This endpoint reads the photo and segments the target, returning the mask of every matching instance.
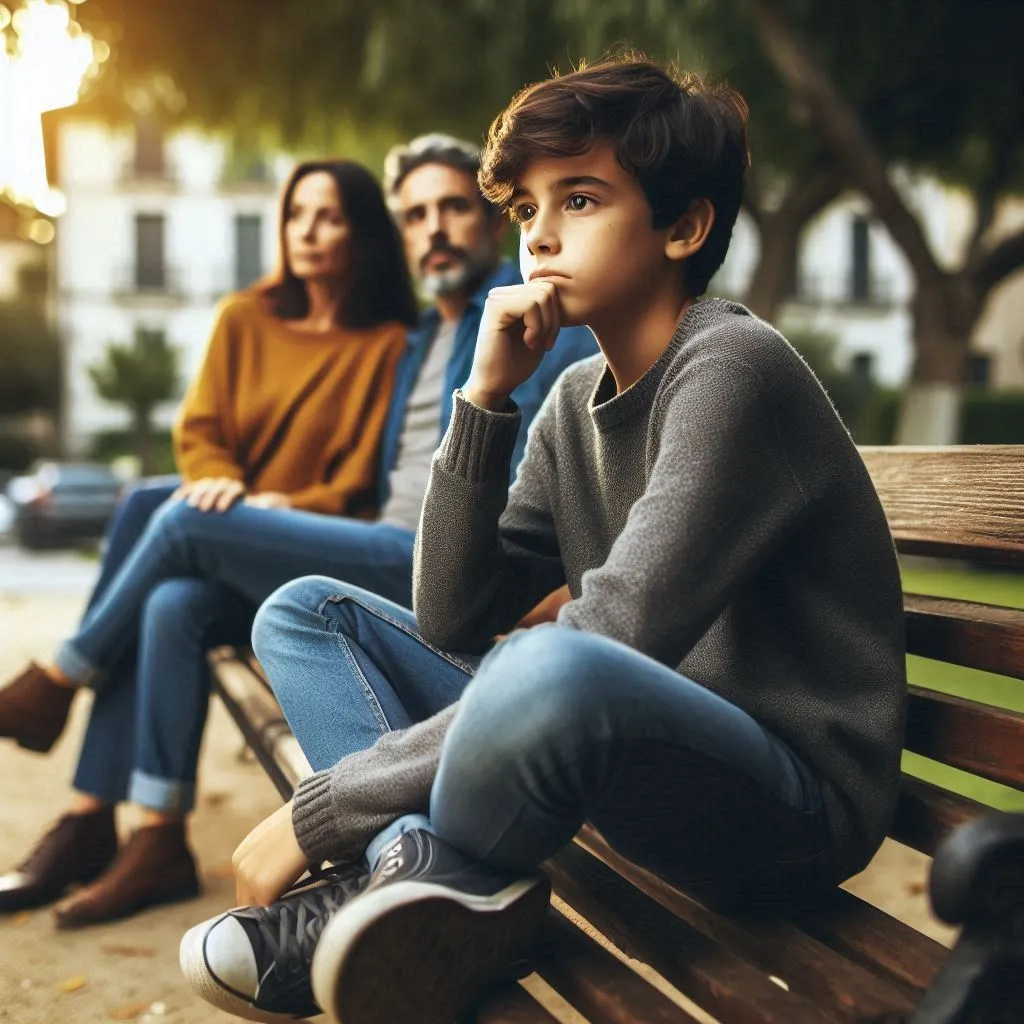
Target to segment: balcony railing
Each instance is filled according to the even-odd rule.
[[[163,161],[150,163],[140,163],[133,154],[121,164],[119,178],[120,184],[138,187],[145,186],[155,186],[163,189],[174,188],[180,183],[176,168],[166,157]]]
[[[821,273],[803,272],[798,275],[795,289],[789,300],[805,305],[853,307],[885,311],[898,303],[893,280],[890,276],[879,274],[870,276],[865,294],[855,296],[853,279],[850,275],[837,277]]]
[[[183,275],[181,268],[156,263],[146,264],[136,262],[118,267],[115,273],[113,285],[113,293],[122,299],[143,298],[181,299],[185,293]]]

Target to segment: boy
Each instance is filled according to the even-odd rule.
[[[811,372],[778,333],[737,304],[716,300],[695,304],[726,254],[747,167],[744,105],[732,91],[674,78],[643,59],[612,60],[524,90],[492,126],[481,172],[483,193],[509,207],[523,231],[525,284],[492,290],[485,307],[473,369],[435,459],[417,539],[414,620],[364,591],[315,577],[290,584],[266,602],[253,641],[299,740],[318,772],[300,786],[292,805],[255,831],[235,856],[242,898],[268,904],[311,862],[368,860],[370,878],[311,901],[301,894],[198,927],[183,942],[183,962],[209,989],[243,960],[252,979],[274,961],[246,912],[263,928],[294,935],[293,956],[310,958],[318,1005],[343,1024],[389,1020],[449,1024],[493,981],[527,959],[543,921],[549,890],[536,868],[589,821],[624,855],[707,902],[748,911],[810,900],[865,865],[881,841],[896,795],[905,688],[899,575],[885,518],[858,452]],[[530,375],[564,323],[587,323],[603,353],[566,371],[538,415],[516,483],[509,490],[507,467],[520,423],[509,393]],[[565,584],[570,594],[554,624],[516,633],[478,662],[443,651],[484,651],[540,598]],[[249,1011],[260,1006],[259,986],[235,981]],[[332,768],[332,751],[359,748]],[[296,928],[296,900],[304,902],[304,928]]]

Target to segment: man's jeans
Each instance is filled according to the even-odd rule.
[[[61,646],[55,661],[69,679],[97,690],[74,784],[76,789],[110,801],[129,799],[157,810],[191,809],[199,747],[207,710],[209,686],[206,652],[216,645],[247,643],[257,606],[278,587],[299,575],[324,570],[387,594],[392,600],[411,603],[413,533],[393,526],[288,510],[265,510],[238,504],[227,513],[199,512],[183,502],[161,502],[142,533],[129,552],[92,601],[78,632]],[[132,502],[152,502],[156,495],[147,491],[136,499],[129,495],[122,517],[126,524],[146,518]],[[112,531],[108,551],[115,550],[116,531]]]
[[[623,855],[701,898],[728,908],[773,909],[811,898],[836,882],[830,863],[828,828],[820,790],[812,772],[790,748],[740,709],[665,666],[607,638],[552,625],[515,633],[480,661],[435,650],[417,635],[412,613],[357,588],[318,576],[282,586],[259,610],[252,641],[296,736],[314,770],[326,769],[346,755],[371,745],[384,732],[410,725],[463,698],[444,744],[428,815],[412,814],[395,822],[370,844],[366,856],[371,865],[390,840],[408,828],[426,828],[466,852],[509,871],[528,871],[567,844],[587,820]]]

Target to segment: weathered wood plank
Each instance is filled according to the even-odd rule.
[[[576,841],[653,899],[730,953],[761,969],[766,975],[780,978],[793,993],[802,994],[840,1020],[880,1019],[888,1014],[904,1013],[914,1005],[918,993],[901,979],[878,976],[869,965],[858,965],[791,923],[774,919],[727,917],[707,908],[653,874],[628,861],[611,848],[601,836],[591,828],[585,828]],[[890,941],[896,943],[904,933],[892,919],[876,911],[879,917],[894,926]]]
[[[860,451],[880,497],[899,551],[908,553],[972,559],[1010,565],[1024,565],[1024,446],[976,446],[931,448],[862,447]]]
[[[556,893],[628,955],[649,964],[676,988],[717,1019],[734,1024],[815,1024],[844,1019],[824,1011],[805,996],[779,988],[766,972],[730,952],[651,899],[601,861],[574,843],[546,863]]]
[[[907,649],[909,653],[1024,680],[1024,610],[908,593],[904,595]]]
[[[593,1024],[693,1024],[695,1019],[559,913],[552,911],[549,923],[546,954],[537,963],[537,973],[569,1003]]]
[[[536,1001],[533,997],[517,984],[509,983],[489,994],[483,1005],[479,1007],[473,1016],[477,1024],[559,1024],[558,1019]]]
[[[1005,785],[1019,788],[1024,786],[1024,714],[997,708],[911,686],[909,694],[905,747],[916,753]]]
[[[921,780],[904,775],[901,782],[899,799],[890,835],[900,842],[932,857],[938,844],[951,829],[968,823],[991,809],[976,801],[963,797]]]

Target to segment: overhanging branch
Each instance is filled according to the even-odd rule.
[[[1014,272],[1024,267],[1024,229],[1003,239],[975,260],[972,276],[980,290],[982,295],[986,294]]]
[[[885,163],[856,113],[813,59],[803,42],[782,15],[775,0],[747,0],[754,24],[769,59],[791,92],[809,107],[824,138],[851,180],[867,196],[895,242],[905,254],[919,280],[930,280],[933,285],[940,286],[944,276],[929,247],[919,223],[909,211],[889,179]]]

